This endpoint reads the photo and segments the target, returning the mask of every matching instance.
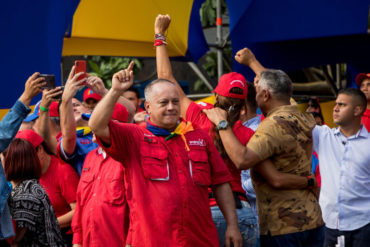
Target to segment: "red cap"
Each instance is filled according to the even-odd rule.
[[[42,137],[34,131],[29,129],[27,129],[25,130],[20,131],[16,134],[15,138],[18,138],[23,139],[31,143],[35,148],[37,147],[44,141]]]
[[[56,101],[52,102],[49,108],[49,116],[52,117],[60,117],[59,114],[58,110],[59,102],[54,102]]]
[[[247,87],[246,80],[243,75],[235,72],[233,72],[222,75],[216,88],[214,92],[222,96],[240,99],[246,99],[248,90]],[[230,93],[230,90],[235,87],[239,88],[243,90],[243,94],[238,94]]]
[[[358,86],[361,86],[362,81],[365,79],[370,79],[370,73],[361,73],[357,75],[355,80]]]
[[[128,112],[126,108],[120,104],[118,103],[116,103],[114,109],[112,116],[112,120],[116,120],[120,122],[127,122],[128,118]]]
[[[85,103],[87,99],[96,99],[94,100],[100,101],[102,97],[98,94],[93,92],[93,90],[89,88],[87,88],[84,92],[83,96],[83,100]]]

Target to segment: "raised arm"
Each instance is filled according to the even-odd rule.
[[[134,80],[133,75],[132,66],[129,66],[127,70],[122,70],[114,74],[112,80],[112,88],[108,92],[105,97],[101,100],[95,108],[91,116],[89,121],[89,125],[91,129],[105,144],[110,145],[111,143],[110,135],[109,126],[108,126],[112,116],[115,104],[122,94],[132,85]]]
[[[239,63],[249,67],[253,70],[257,77],[259,77],[261,72],[267,69],[259,63],[255,56],[249,48],[243,48],[237,52],[235,56],[235,60]]]
[[[100,77],[92,76],[88,75],[87,82],[86,86],[93,90],[96,93],[103,97],[108,93],[108,91],[105,87],[103,82]],[[126,108],[129,114],[128,117],[128,122],[132,122],[134,116],[136,112],[136,109],[133,103],[124,97],[122,95],[118,100],[117,102],[122,105]],[[132,70],[133,70],[134,62],[132,60],[127,69]]]
[[[174,83],[179,91],[180,98],[181,116],[185,117],[189,104],[192,102],[186,95],[179,84],[175,79],[173,75],[166,44],[156,45],[156,56],[157,74],[158,78],[166,79]],[[158,15],[155,21],[155,34],[164,37],[167,30],[170,24],[171,20],[170,15]]]
[[[49,108],[51,104],[55,99],[57,97],[63,93],[61,89],[61,87],[57,87],[57,88],[49,90],[45,89],[43,90],[43,94],[42,99],[40,104],[39,117],[39,122],[36,131],[44,140],[48,146],[51,152],[55,154],[57,153],[57,141],[55,137],[51,135],[50,130],[50,123]]]
[[[21,124],[24,119],[30,111],[29,105],[33,97],[34,97],[41,92],[41,87],[47,83],[42,82],[43,78],[36,78],[40,73],[36,72],[26,80],[25,87],[24,91],[18,100],[14,105],[3,118],[0,123],[0,152],[7,148],[10,143],[18,131]]]
[[[71,70],[63,92],[61,104],[60,109],[60,121],[62,136],[62,143],[64,152],[68,155],[72,155],[76,146],[76,124],[74,116],[74,112],[72,103],[72,99],[75,95],[79,89],[83,87],[82,83],[86,82],[86,78],[79,80],[78,81],[78,77],[84,73],[82,72],[75,74],[75,70],[74,65]]]

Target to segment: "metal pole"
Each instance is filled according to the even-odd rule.
[[[222,43],[222,25],[221,6],[221,0],[217,0],[217,6],[216,10],[217,14],[216,23],[216,42],[218,46],[217,49],[217,58],[218,74],[218,78],[219,80],[223,73],[223,68]]]
[[[188,62],[188,64],[198,76],[205,84],[212,92],[213,88],[211,84],[203,74],[201,71],[194,62]]]
[[[341,85],[341,71],[340,64],[336,64],[336,85],[338,90],[340,90],[342,86]]]

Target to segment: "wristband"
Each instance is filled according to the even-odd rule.
[[[314,187],[315,183],[314,182],[314,178],[313,180],[312,176],[307,176],[307,189],[312,190]]]
[[[160,40],[165,41],[166,39],[166,37],[164,35],[160,34],[155,34],[155,40]]]
[[[167,45],[167,42],[166,42],[162,40],[157,39],[157,40],[154,41],[154,46],[157,47],[155,46],[160,46],[164,44]]]
[[[49,108],[45,108],[40,105],[39,107],[41,111],[46,112],[50,111],[49,110]]]

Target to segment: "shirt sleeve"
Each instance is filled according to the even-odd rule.
[[[190,121],[195,129],[203,129],[204,131],[208,131],[210,127],[214,126],[213,125],[206,115],[202,112],[202,108],[197,104],[195,102],[191,102],[186,112],[185,120],[188,121]]]
[[[78,185],[79,179],[78,175],[74,169],[68,164],[63,162],[60,162],[59,167],[59,184],[63,198],[67,201],[68,204],[75,202],[76,202],[76,193]]]
[[[73,238],[72,243],[74,244],[78,244],[82,245],[83,244],[82,231],[81,214],[83,209],[80,204],[81,200],[81,199],[79,191],[77,191],[76,196],[76,205],[74,214],[72,220],[71,224],[71,228],[73,233]]]
[[[320,126],[316,125],[312,132],[313,142],[313,151],[315,151],[318,155],[320,140],[320,136],[322,132],[323,132],[325,127],[328,127],[326,126]]]
[[[128,164],[124,161],[130,160],[133,156],[137,154],[138,150],[141,150],[139,145],[140,139],[143,135],[143,130],[138,126],[134,124],[121,123],[113,122],[115,121],[110,121],[109,125],[111,144],[112,145],[108,146],[102,142],[102,141],[97,135],[96,137],[98,144],[106,151],[109,156],[125,165]]]
[[[26,228],[33,233],[37,231],[36,223],[38,218],[43,218],[43,213],[45,209],[42,203],[39,198],[29,193],[28,193],[26,197],[24,194],[19,195],[18,198],[16,196],[13,200],[15,201],[14,206],[12,209],[12,216],[17,228]]]
[[[212,186],[229,182],[233,179],[227,167],[219,153],[216,147],[208,136],[204,136],[207,141],[207,145],[209,156],[209,161],[211,168],[211,180]]]
[[[286,141],[284,135],[280,135],[279,130],[278,132],[276,127],[271,119],[266,118],[260,125],[248,143],[247,147],[257,154],[262,161],[270,157],[274,154],[280,152],[284,150],[284,144]]]

